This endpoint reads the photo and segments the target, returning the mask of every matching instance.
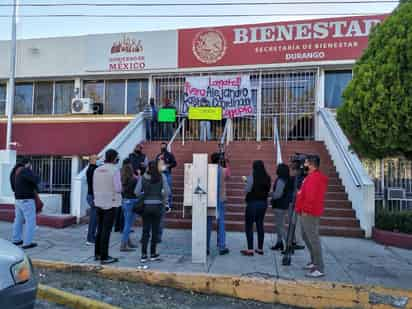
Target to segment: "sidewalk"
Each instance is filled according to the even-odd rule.
[[[275,239],[273,235],[267,234],[265,240],[265,256],[244,257],[238,252],[245,247],[246,242],[244,233],[227,233],[227,245],[231,251],[229,255],[219,256],[217,250],[212,250],[207,265],[191,264],[191,230],[165,230],[163,242],[159,247],[159,252],[162,256],[162,261],[154,262],[148,264],[151,270],[182,272],[199,272],[268,278],[277,278],[293,280],[305,279],[305,272],[300,268],[308,262],[308,254],[306,250],[297,252],[293,257],[291,266],[282,266],[280,254],[269,249]],[[369,240],[333,237],[323,237],[322,241],[325,264],[326,276],[320,280],[357,284],[378,285],[390,288],[399,288],[412,290],[412,251],[383,246]],[[94,263],[94,247],[86,246],[85,241],[87,225],[79,225],[63,229],[54,229],[43,227],[37,228],[35,240],[39,246],[27,251],[31,258],[78,263]],[[120,258],[119,262],[111,265],[115,267],[137,267],[140,256],[140,248],[135,252],[123,253],[119,251],[120,239],[120,233],[112,233],[110,255]],[[10,240],[12,224],[0,222],[0,237]],[[141,235],[141,228],[135,228],[134,238]],[[216,240],[216,234],[212,233],[212,245]]]

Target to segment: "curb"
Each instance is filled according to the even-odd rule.
[[[81,296],[67,292],[54,288],[41,284],[39,284],[37,294],[37,298],[58,304],[77,309],[120,309],[120,307],[113,306],[102,302]]]
[[[141,282],[151,285],[162,286],[208,294],[215,294],[242,299],[254,300],[267,303],[277,303],[294,306],[310,308],[350,308],[387,309],[391,308],[412,309],[412,290],[391,289],[377,286],[357,285],[329,282],[313,282],[309,281],[276,279],[272,280],[258,278],[198,273],[178,273],[147,270],[138,270],[134,268],[120,268],[88,264],[74,264],[41,260],[32,260],[35,267],[64,272],[90,272],[103,278],[133,282]]]

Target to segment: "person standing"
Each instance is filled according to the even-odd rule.
[[[320,217],[322,216],[324,209],[324,200],[328,182],[328,178],[319,171],[320,161],[319,156],[311,155],[305,161],[305,169],[308,173],[308,175],[303,182],[301,189],[298,191],[296,199],[296,211],[300,217],[303,239],[310,252],[311,261],[304,268],[310,271],[305,275],[314,278],[318,278],[324,276],[324,265],[319,231]]]
[[[215,216],[217,219],[217,243],[220,255],[224,255],[229,253],[229,249],[226,247],[225,220],[225,204],[227,196],[226,191],[226,181],[230,176],[230,170],[229,165],[225,162],[220,153],[214,153],[211,158],[212,164],[218,164],[218,181],[217,204],[216,213],[212,214],[208,213],[207,222],[207,253],[210,254],[210,245],[212,226],[213,217]]]
[[[285,225],[285,218],[288,211],[291,200],[290,200],[292,193],[293,189],[293,185],[289,173],[289,167],[285,164],[282,163],[277,166],[277,177],[274,183],[273,188],[271,199],[272,208],[274,209],[275,221],[275,231],[277,235],[277,242],[275,246],[271,247],[272,250],[279,250],[283,251],[285,247],[286,236]]]
[[[144,108],[143,114],[144,120],[145,118],[146,136],[146,140],[148,141],[152,141],[156,139],[157,131],[157,112],[155,104],[154,98],[150,98],[149,104],[146,104]]]
[[[94,173],[98,166],[97,165],[98,155],[91,155],[89,161],[89,165],[86,172],[88,190],[87,199],[90,208],[89,217],[88,229],[86,245],[91,246],[95,244],[97,225],[96,208],[94,204],[93,181],[93,177]]]
[[[121,204],[121,193],[122,189],[120,172],[116,165],[119,161],[119,157],[117,151],[113,149],[108,149],[105,154],[105,160],[104,164],[96,169],[93,178],[93,184],[94,200],[97,212],[97,232],[95,246],[95,259],[101,261],[101,264],[110,264],[118,261],[118,259],[109,256],[109,248],[110,236],[114,221],[117,207],[118,209]]]
[[[129,160],[132,165],[135,175],[143,175],[148,164],[148,160],[147,156],[143,153],[143,148],[142,144],[137,144],[134,150],[134,152],[129,155]]]
[[[298,161],[292,161],[291,164],[290,172],[293,189],[293,191],[290,199],[292,202],[289,208],[288,216],[294,220],[295,227],[295,231],[293,237],[292,245],[294,250],[302,250],[306,247],[303,245],[302,232],[300,221],[298,216],[295,211],[296,197],[297,192],[299,191],[303,182],[304,178],[303,172],[301,168],[301,163]]]
[[[163,130],[162,134],[163,140],[167,140],[168,141],[172,138],[173,134],[173,128],[174,122],[164,122],[162,126]],[[176,107],[172,104],[171,103],[169,98],[165,98],[164,101],[163,109],[174,109],[176,112]]]
[[[244,178],[246,182],[245,193],[246,191],[246,202],[247,204],[245,214],[245,227],[248,250],[241,250],[241,254],[247,256],[254,256],[253,226],[255,222],[258,236],[258,249],[254,250],[258,254],[263,255],[264,233],[264,219],[267,208],[267,202],[272,180],[266,171],[263,161],[258,160],[253,162],[253,170],[252,175]]]
[[[166,207],[163,207],[162,209],[159,233],[159,242],[161,242],[163,232],[164,222],[164,218],[165,212],[170,212],[172,208],[173,197],[172,190],[173,192],[172,175],[172,169],[176,167],[177,165],[175,158],[173,154],[167,150],[167,143],[162,142],[161,147],[161,152],[156,157],[156,161],[158,164],[158,168],[162,174],[166,177],[168,183],[169,189],[170,187],[169,193],[166,197],[167,203]]]
[[[135,175],[133,167],[129,159],[124,159],[121,172],[122,192],[122,206],[124,217],[124,226],[121,240],[120,251],[124,252],[133,251],[138,246],[132,242],[130,238],[131,229],[136,219],[136,215],[133,210],[134,205],[137,201],[137,197],[135,191],[137,184],[138,178],[139,176]]]
[[[22,248],[27,249],[33,248],[37,246],[37,244],[33,242],[36,226],[36,209],[35,200],[40,180],[39,176],[35,175],[32,170],[32,165],[30,159],[27,158],[22,160],[21,164],[16,165],[10,176],[11,185],[15,195],[15,217],[13,225],[13,243],[16,245],[23,245]],[[23,225],[25,224],[24,237],[23,234]]]
[[[156,161],[150,161],[147,172],[139,179],[137,187],[135,191],[139,193],[143,192],[144,196],[144,211],[142,216],[143,220],[143,229],[141,243],[142,243],[141,254],[141,262],[144,263],[148,261],[147,249],[150,237],[151,238],[150,255],[150,260],[155,261],[159,259],[159,255],[157,251],[157,247],[160,224],[162,210],[160,209],[164,208],[163,203],[164,198],[168,196],[170,189],[165,175],[160,174],[157,165]]]

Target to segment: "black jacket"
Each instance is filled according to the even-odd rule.
[[[93,187],[93,177],[94,173],[98,166],[94,164],[90,164],[86,172],[87,181],[88,189],[88,195],[94,196]]]
[[[14,187],[15,191],[15,198],[19,200],[28,199],[35,199],[35,192],[38,192],[38,184],[40,180],[38,176],[34,174],[32,170],[27,168],[23,168],[15,177]]]
[[[133,167],[133,169],[137,175],[137,170],[141,170],[141,175],[143,175],[145,171],[146,165],[145,160],[146,162],[146,155],[143,153],[138,154],[134,152],[129,155],[129,160],[130,160]]]
[[[122,198],[127,199],[136,199],[137,197],[135,193],[135,189],[137,184],[137,179],[135,178],[131,178],[133,179],[129,179],[126,183],[122,183]]]
[[[10,184],[13,192],[15,192],[15,176],[17,169],[25,167],[24,166],[24,165],[20,163],[17,163],[13,169],[12,170],[10,176]]]
[[[161,153],[156,156],[156,161],[158,161],[163,155],[163,157],[165,164],[169,165],[169,171],[170,173],[172,169],[177,166],[177,164],[175,158],[173,154],[167,151],[165,153]]]

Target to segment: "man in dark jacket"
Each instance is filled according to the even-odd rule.
[[[89,161],[89,165],[86,172],[88,189],[87,200],[90,207],[89,219],[88,230],[86,245],[94,245],[97,228],[96,208],[94,204],[93,180],[94,172],[98,166],[97,165],[98,155],[91,155]]]
[[[144,175],[146,169],[148,164],[148,160],[147,156],[143,153],[143,147],[141,144],[137,144],[134,150],[134,152],[129,155],[129,159],[133,167],[133,169],[136,175]]]
[[[37,246],[33,241],[36,225],[36,215],[35,196],[38,191],[38,184],[40,180],[38,176],[33,173],[30,159],[22,160],[21,165],[13,169],[11,177],[11,186],[15,193],[15,217],[13,227],[13,243],[16,245],[23,245],[22,248],[27,249],[33,248]],[[24,238],[23,235],[23,226],[25,224]]]
[[[164,215],[165,211],[169,213],[172,207],[173,196],[172,177],[171,172],[172,174],[172,169],[176,167],[177,165],[175,158],[173,154],[167,150],[167,143],[163,142],[161,145],[161,153],[156,156],[156,162],[158,162],[158,166],[161,173],[165,174],[170,189],[170,193],[168,199],[168,205],[164,208],[163,206],[162,210],[160,226],[158,239],[161,241],[162,237],[164,222]]]

